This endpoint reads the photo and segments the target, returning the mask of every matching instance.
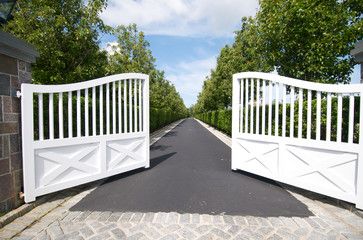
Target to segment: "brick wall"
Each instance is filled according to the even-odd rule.
[[[31,81],[30,64],[6,55],[0,54],[0,212],[6,212],[21,205],[24,202],[19,198],[19,194],[22,190],[22,163],[21,140],[21,114],[20,99],[16,97],[16,91],[21,89],[20,88],[21,83],[28,83]]]

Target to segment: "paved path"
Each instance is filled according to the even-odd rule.
[[[230,167],[231,149],[193,119],[187,119],[151,146],[151,169],[135,171],[113,177],[86,197],[70,210],[75,211],[161,212],[168,212],[210,214],[248,215],[265,217],[278,216],[299,216],[304,217],[312,215],[305,205],[296,199],[284,189],[273,182],[240,172],[233,172]]]
[[[137,171],[111,179],[102,185],[98,183],[60,192],[45,204],[39,206],[0,230],[0,239],[62,239],[179,239],[363,239],[363,219],[348,210],[335,206],[330,200],[305,192],[286,190],[271,182],[238,172],[229,171],[229,149],[198,123],[194,120],[186,120],[152,147],[152,168],[145,171]],[[161,203],[154,203],[157,199]]]

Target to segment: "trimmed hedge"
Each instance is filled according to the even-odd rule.
[[[150,111],[150,132],[152,132],[168,124],[178,120],[187,117],[183,114],[177,113],[173,111],[169,110],[159,109],[151,108]]]
[[[232,111],[231,109],[228,109],[224,110],[220,110],[203,113],[197,114],[194,116],[198,119],[210,125],[223,132],[224,132],[230,136],[231,135],[232,117]]]

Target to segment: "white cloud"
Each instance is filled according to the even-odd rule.
[[[201,90],[203,82],[208,75],[210,74],[210,70],[215,67],[216,63],[216,56],[215,56],[204,59],[201,59],[193,61],[187,62],[181,62],[174,67],[169,66],[163,66],[166,72],[166,78],[172,82],[175,86],[177,90],[181,95],[187,107],[196,102],[198,94]]]
[[[116,53],[114,52],[119,52],[120,50],[119,44],[116,42],[107,42],[106,45],[107,46],[103,49],[110,55],[114,55]]]
[[[222,1],[200,0],[124,0],[110,0],[107,9],[103,12],[101,16],[106,23],[113,26],[124,24],[136,23],[139,27],[142,30],[147,34],[173,35],[180,36],[228,36],[232,35],[234,30],[239,26],[240,21],[243,16],[254,16],[258,7],[258,0],[226,0]]]

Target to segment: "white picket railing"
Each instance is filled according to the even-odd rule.
[[[237,73],[233,77],[232,156],[232,169],[239,169],[336,198],[355,203],[358,208],[363,208],[363,126],[363,84],[339,85],[314,83],[280,76],[272,74],[253,72]]]
[[[22,84],[21,90],[22,94],[23,161],[24,171],[24,190],[26,203],[32,201],[38,196],[99,179],[141,167],[149,167],[149,80],[148,75],[133,73],[115,75],[79,83],[62,85],[44,85]]]

